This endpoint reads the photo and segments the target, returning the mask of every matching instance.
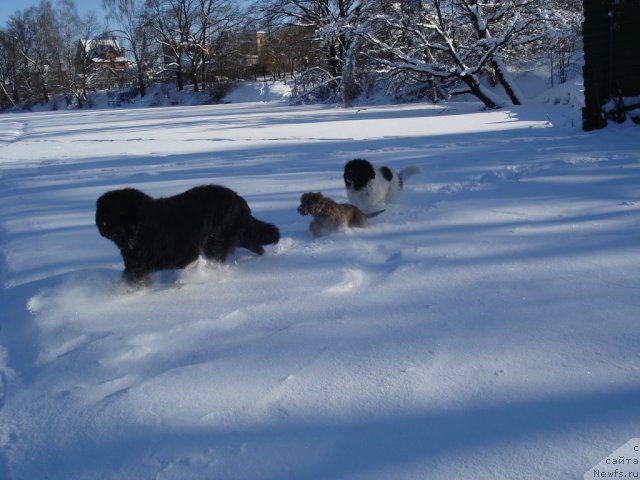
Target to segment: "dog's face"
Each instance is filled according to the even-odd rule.
[[[135,234],[139,223],[142,217],[144,208],[152,199],[145,194],[135,189],[123,189],[108,192],[102,195],[97,201],[95,221],[100,234],[106,238],[114,242],[118,247],[123,248],[127,246]]]
[[[298,208],[298,212],[302,215],[314,215],[318,208],[320,204],[324,198],[322,194],[318,192],[310,192],[302,194],[300,201],[300,204]]]
[[[371,164],[371,163],[366,160],[360,159],[355,159],[348,162],[345,166],[343,176],[346,188],[358,191],[365,187],[370,180],[374,179],[376,175],[375,170]]]

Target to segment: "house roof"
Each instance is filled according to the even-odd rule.
[[[127,60],[126,56],[122,55],[124,50],[114,36],[110,38],[86,39],[80,39],[80,43],[86,54],[91,57],[91,60],[95,62],[102,62],[107,59],[117,62],[126,62]],[[110,57],[108,54],[110,52],[116,52],[117,54]]]
[[[121,47],[116,37],[111,37],[109,38],[87,39],[80,39],[80,41],[87,52],[94,48],[101,46],[106,47],[111,47],[120,51]]]

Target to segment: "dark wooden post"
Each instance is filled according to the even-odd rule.
[[[607,97],[608,85],[610,81],[608,72],[610,72],[609,55],[610,44],[609,37],[609,21],[610,1],[596,0],[583,0],[584,12],[584,19],[582,28],[585,62],[583,70],[585,105],[582,111],[583,123],[583,129],[588,131],[603,128],[608,124],[601,109]]]
[[[640,13],[640,0],[583,0],[585,18],[582,27],[585,61],[583,72],[585,95],[585,106],[583,110],[583,129],[589,131],[607,126],[607,118],[623,123],[629,115],[637,124],[640,118],[629,111],[640,107],[636,97],[640,96]]]

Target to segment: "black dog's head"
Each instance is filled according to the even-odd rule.
[[[302,215],[315,215],[316,213],[321,207],[324,202],[324,197],[321,193],[317,192],[307,192],[302,195],[300,201],[301,202],[297,210]]]
[[[95,222],[100,234],[113,242],[122,249],[128,245],[129,241],[134,235],[148,205],[153,202],[152,198],[138,190],[130,188],[106,192],[97,200]]]
[[[376,177],[375,170],[369,161],[362,159],[353,159],[346,164],[344,170],[344,181],[347,189],[353,189],[357,191],[365,187],[369,181]]]

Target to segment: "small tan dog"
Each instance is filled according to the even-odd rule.
[[[308,192],[301,196],[301,203],[297,210],[302,215],[311,215],[315,218],[309,225],[310,230],[315,237],[326,235],[352,227],[361,228],[366,228],[368,224],[367,216],[358,208],[350,204],[339,204],[318,192]]]

